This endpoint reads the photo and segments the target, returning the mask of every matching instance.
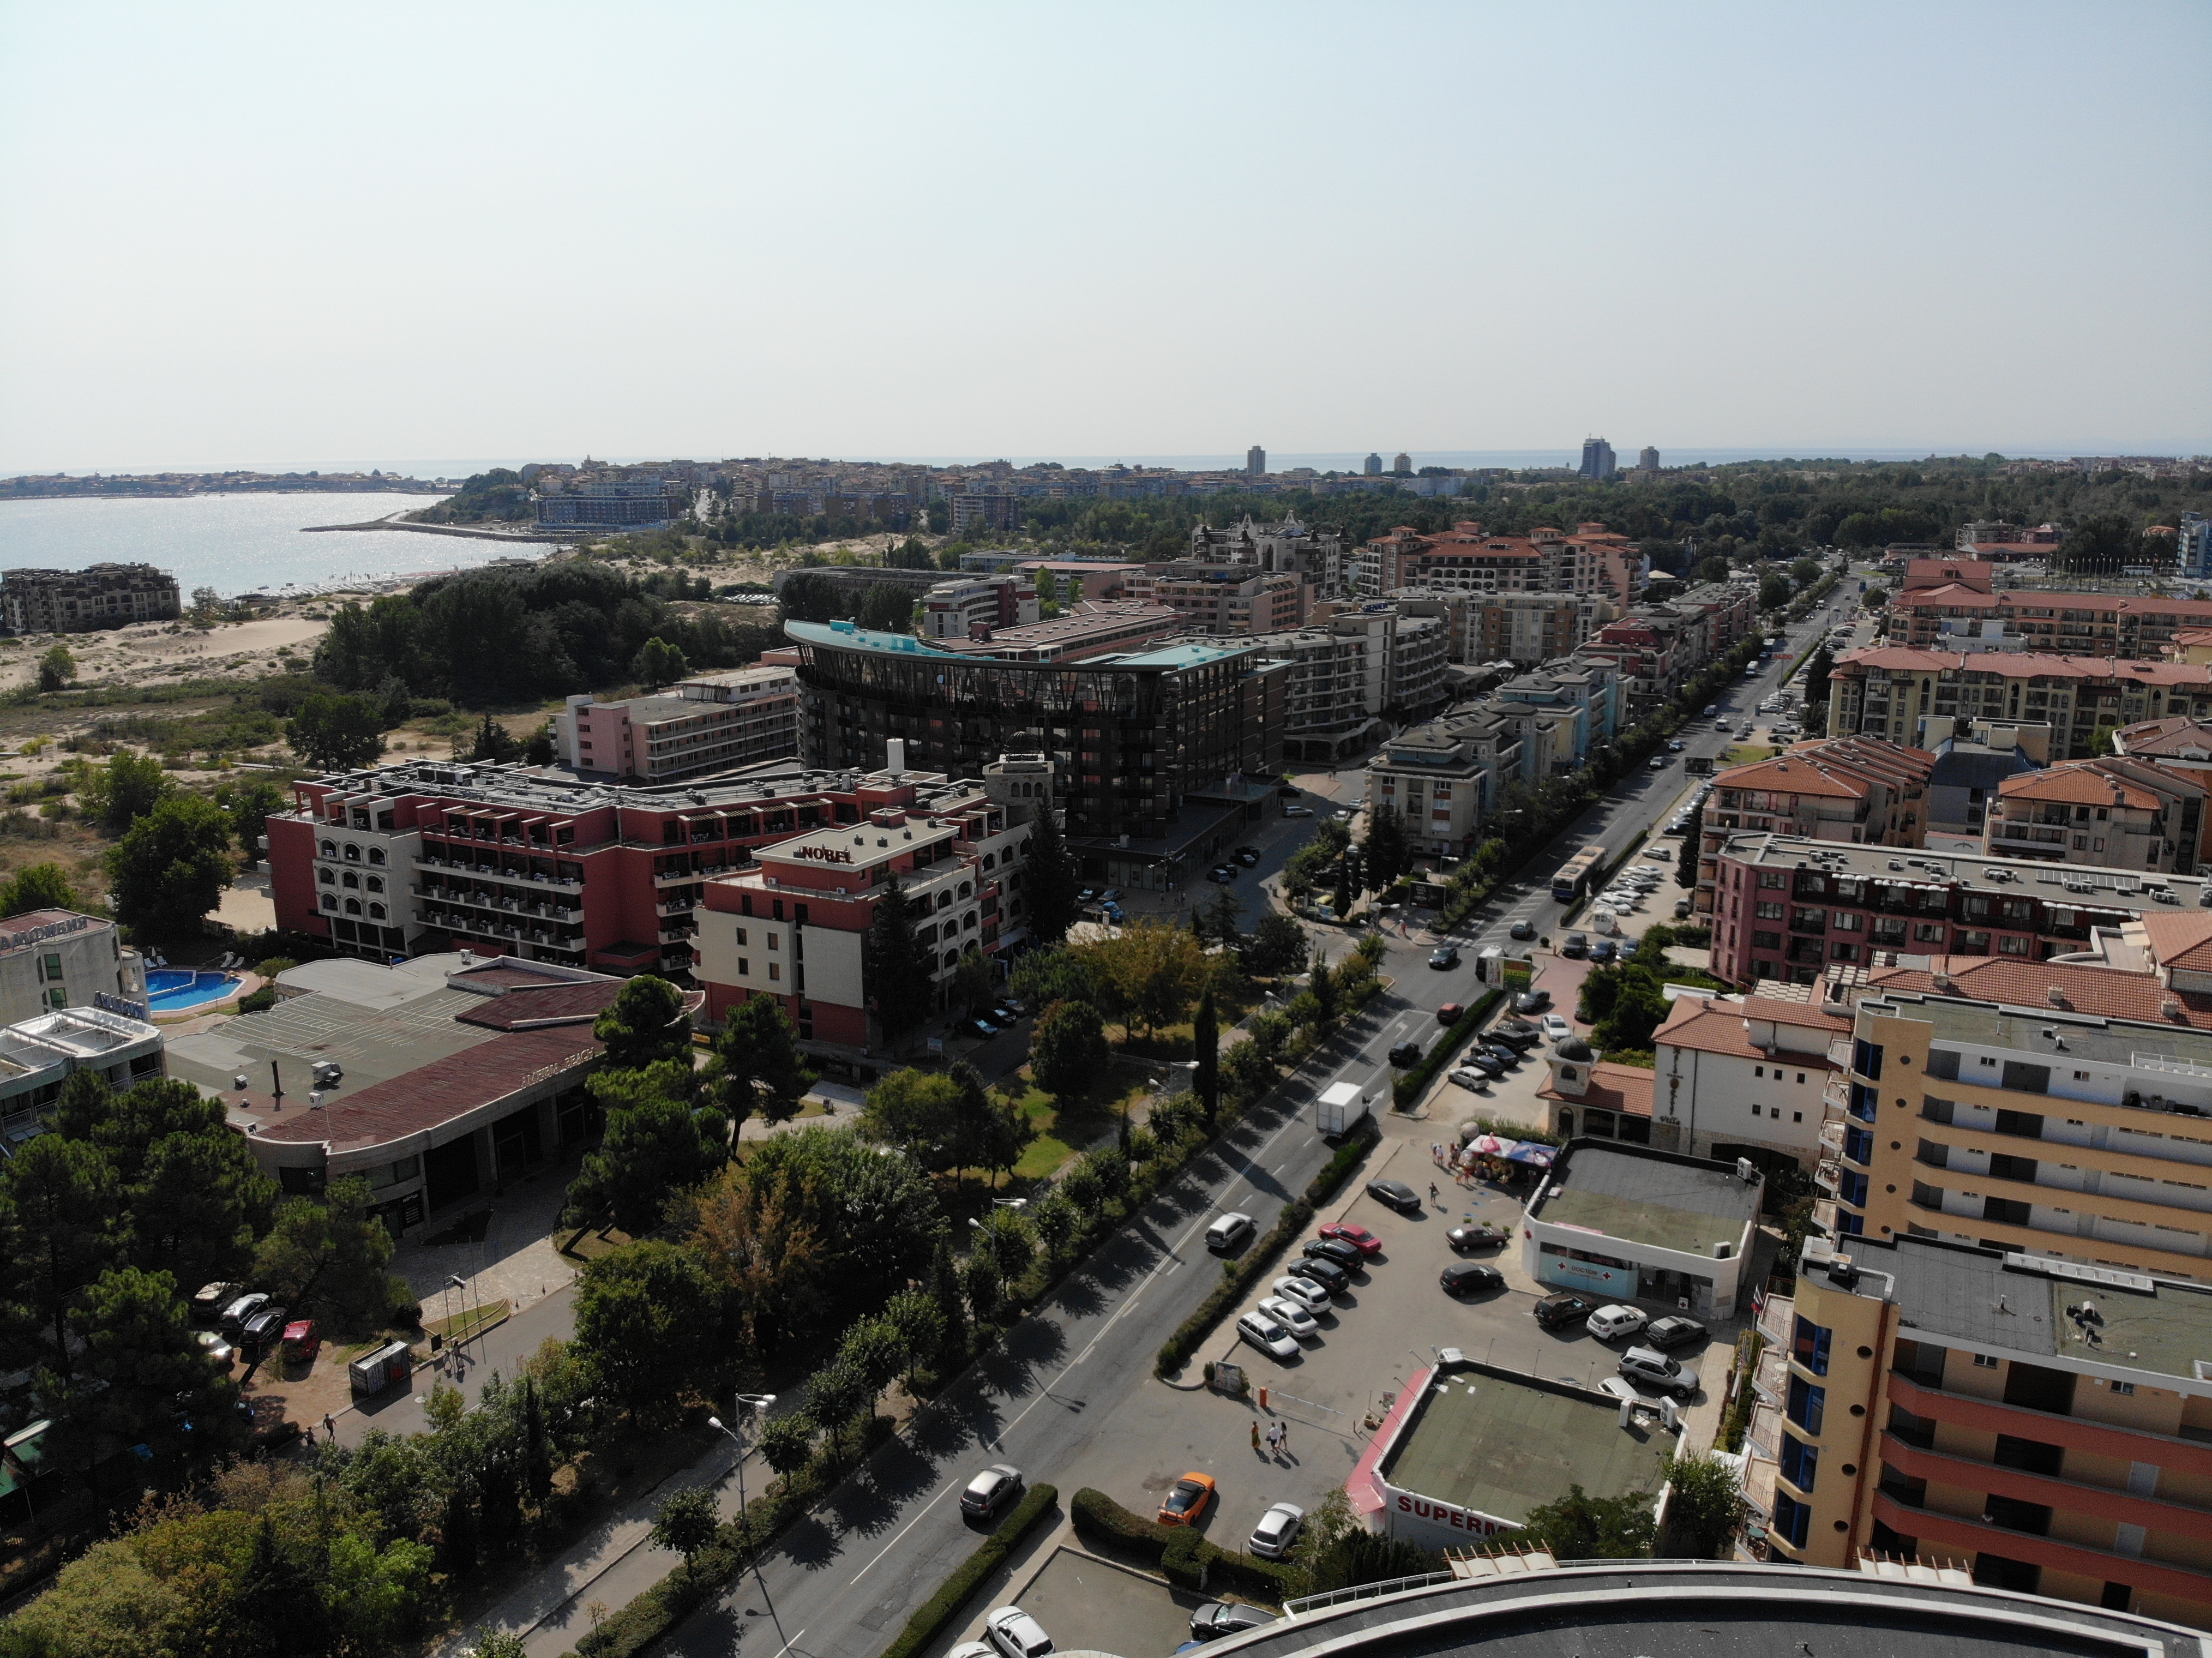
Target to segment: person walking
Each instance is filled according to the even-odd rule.
[[[1280,1452],[1286,1455],[1288,1448],[1288,1430],[1287,1421],[1279,1424],[1279,1436],[1278,1446]]]
[[[1439,1189],[1437,1184],[1432,1181],[1430,1185],[1429,1191],[1430,1202],[1432,1206],[1436,1205],[1438,1199]]]
[[[323,1418],[323,1424],[329,1440],[334,1442],[336,1436],[336,1426],[333,1414],[326,1412]]]
[[[1261,1430],[1255,1418],[1250,1424],[1252,1448],[1257,1451],[1261,1447]]]

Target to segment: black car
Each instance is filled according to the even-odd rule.
[[[1189,1626],[1194,1640],[1210,1641],[1266,1625],[1278,1620],[1278,1615],[1255,1606],[1212,1601],[1203,1604],[1192,1613]]]
[[[1434,969],[1448,969],[1456,968],[1460,963],[1460,955],[1455,946],[1443,945],[1434,950],[1429,959],[1428,965]]]
[[[1222,884],[1232,884],[1237,878],[1238,871],[1232,865],[1219,865],[1208,871],[1206,878],[1209,881]]]
[[[258,1352],[274,1345],[281,1338],[289,1317],[288,1309],[281,1306],[271,1304],[257,1312],[246,1321],[240,1333],[239,1345],[249,1353]]]
[[[1709,1333],[1705,1327],[1695,1320],[1678,1315],[1670,1315],[1653,1321],[1640,1333],[1640,1344],[1663,1351],[1695,1344],[1708,1339]]]
[[[1357,1246],[1340,1238],[1316,1238],[1304,1242],[1301,1254],[1310,1259],[1324,1259],[1335,1262],[1349,1272],[1360,1270],[1364,1258]]]
[[[1590,1297],[1572,1292],[1560,1291],[1544,1297],[1534,1304],[1532,1311],[1539,1324],[1548,1330],[1571,1325],[1579,1327],[1600,1303]]]
[[[1469,1049],[1462,1058],[1462,1065],[1494,1078],[1503,1078],[1506,1069],[1505,1065],[1488,1050],[1477,1047]]]
[[[1419,1213],[1422,1208],[1422,1201],[1419,1193],[1410,1186],[1400,1181],[1379,1178],[1368,1181],[1365,1189],[1369,1195],[1388,1206],[1406,1213]]]
[[[1509,937],[1516,940],[1528,940],[1536,938],[1536,930],[1533,922],[1524,920],[1514,921],[1509,930]]]
[[[1450,1228],[1447,1235],[1448,1242],[1455,1250],[1487,1247],[1503,1247],[1511,1241],[1512,1234],[1510,1229],[1494,1223],[1465,1223]]]
[[[1240,847],[1235,850],[1231,855],[1236,861],[1248,868],[1255,866],[1261,858],[1257,850],[1248,847]]]
[[[1498,1290],[1504,1287],[1504,1277],[1496,1268],[1480,1263],[1455,1262],[1443,1267],[1439,1278],[1440,1284],[1449,1294],[1463,1295]]]
[[[1552,998],[1549,991],[1540,988],[1533,988],[1516,996],[1513,1005],[1515,1013],[1524,1015],[1540,1012],[1551,1006]]]
[[[1615,944],[1612,939],[1601,938],[1590,944],[1589,959],[1595,964],[1602,964],[1612,961],[1615,954]]]
[[[1589,941],[1586,935],[1578,932],[1570,932],[1559,952],[1565,958],[1582,958],[1587,957],[1589,950]]]
[[[1351,1275],[1340,1263],[1324,1257],[1304,1257],[1290,1264],[1290,1276],[1305,1278],[1322,1286],[1333,1297],[1342,1294],[1351,1288]]]
[[[1419,1042],[1405,1042],[1393,1047],[1389,1052],[1389,1061],[1395,1068],[1406,1069],[1419,1064],[1424,1051]]]
[[[1523,1056],[1519,1050],[1502,1042],[1486,1041],[1469,1051],[1471,1055],[1478,1052],[1488,1055],[1507,1067],[1517,1066]]]
[[[1534,1026],[1515,1020],[1510,1020],[1494,1028],[1486,1034],[1489,1040],[1508,1046],[1523,1053],[1541,1044],[1544,1039],[1541,1031]]]

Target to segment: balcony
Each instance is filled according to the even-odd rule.
[[[495,880],[529,887],[580,890],[584,882],[518,869],[477,865],[463,860],[449,861],[426,855],[410,860],[416,870],[464,876],[474,880]]]
[[[1902,1535],[1915,1538],[1925,1553],[1930,1543],[1944,1546],[1935,1552],[1971,1556],[1983,1552],[2097,1582],[2118,1582],[2134,1588],[2199,1603],[2212,1601],[2212,1573],[2073,1543],[1909,1504],[1891,1491],[1881,1489],[1875,1497],[1872,1516]]]
[[[2158,1434],[1927,1387],[1899,1372],[1891,1373],[1887,1390],[1889,1400],[1911,1414],[1972,1430],[2057,1443],[2122,1462],[2147,1462],[2199,1479],[2212,1479],[2212,1442]]]
[[[2212,1510],[1951,1454],[1913,1444],[1891,1430],[1882,1433],[1880,1449],[1885,1468],[1923,1480],[1987,1493],[2047,1508],[2057,1513],[2076,1513],[2117,1523],[2136,1524],[2151,1531],[2197,1537],[2212,1525]]]

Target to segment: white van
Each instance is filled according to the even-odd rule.
[[[1232,1211],[1220,1217],[1208,1227],[1206,1236],[1206,1248],[1216,1253],[1224,1253],[1238,1247],[1251,1236],[1255,1225],[1249,1215]]]

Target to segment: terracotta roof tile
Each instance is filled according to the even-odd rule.
[[[2212,993],[2171,991],[2157,975],[2083,964],[2023,962],[2007,958],[1949,956],[1933,957],[1930,968],[1875,969],[1867,976],[1870,988],[1934,992],[1935,974],[1948,973],[1953,987],[1948,994],[2023,1007],[2057,1009],[2049,994],[2054,987],[2064,997],[2064,1009],[2101,1017],[2172,1023],[2164,1009],[2170,1001],[2180,1004],[2182,1019],[2192,1026],[2212,1029]],[[2147,915],[2145,920],[2187,920],[2186,916]]]

